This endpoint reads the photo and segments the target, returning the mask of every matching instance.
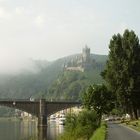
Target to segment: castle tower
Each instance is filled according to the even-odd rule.
[[[90,60],[90,47],[89,49],[87,45],[85,45],[85,49],[84,47],[82,52],[83,62],[89,62]]]

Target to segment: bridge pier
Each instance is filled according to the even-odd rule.
[[[39,110],[38,123],[38,127],[47,127],[47,118],[46,107],[46,103],[45,99],[40,99],[39,104]]]

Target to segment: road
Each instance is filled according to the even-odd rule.
[[[140,140],[140,134],[139,132],[135,132],[135,131],[128,128],[124,126],[111,122],[109,122],[108,125],[108,131],[107,140]]]

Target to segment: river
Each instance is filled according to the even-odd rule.
[[[0,120],[0,140],[26,140],[35,139],[35,140],[39,139],[38,136],[38,135],[42,135],[42,133],[42,131],[40,132],[38,132],[37,123],[36,121],[20,121],[7,119],[4,119]],[[58,125],[55,121],[51,121],[48,125],[47,130],[44,131],[46,132],[43,132],[44,133],[45,133],[46,140],[56,140],[56,138],[57,138],[59,134],[63,132],[63,125]]]

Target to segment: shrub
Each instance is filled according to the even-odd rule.
[[[77,115],[73,114],[69,114],[66,118],[66,124],[64,132],[60,137],[61,140],[73,140],[77,139],[78,140],[82,140],[89,139],[93,133],[99,125],[98,122],[98,118],[96,112],[90,111],[86,111],[88,110],[84,111],[83,111]]]

